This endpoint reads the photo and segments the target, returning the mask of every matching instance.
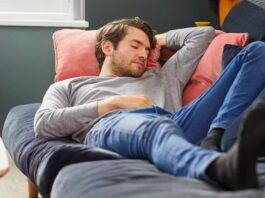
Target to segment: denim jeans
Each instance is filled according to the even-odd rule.
[[[258,41],[250,44],[239,52],[232,60],[223,72],[217,81],[196,100],[180,109],[175,115],[175,119],[178,124],[183,130],[188,141],[194,144],[199,144],[202,140],[212,128],[220,128],[227,129],[230,124],[250,105],[263,89],[265,86],[265,43]]]
[[[155,106],[148,107],[125,111],[102,119],[89,131],[86,140],[87,144],[92,145],[113,151],[129,158],[142,159],[146,159],[153,163],[160,169],[165,172],[175,175],[208,180],[205,172],[209,164],[221,154],[214,151],[206,150],[196,146],[207,134],[210,128],[218,127],[227,128],[232,121],[246,109],[257,96],[265,86],[265,44],[262,42],[255,42],[244,48],[230,63],[219,78],[205,93],[192,103],[182,108],[177,112],[173,114]]]
[[[233,145],[237,138],[241,120],[242,118],[242,113],[240,116],[235,119],[227,129],[224,134],[222,138],[221,147],[223,152],[224,151],[228,151]],[[265,88],[264,88],[261,93],[257,96],[256,100],[261,100],[265,102]],[[265,162],[264,164],[265,159],[265,158],[264,158],[262,166],[265,167]],[[264,172],[265,172],[265,168],[263,168],[263,175],[265,175]],[[265,186],[265,179],[263,179],[263,182]],[[265,178],[264,176],[263,178]]]

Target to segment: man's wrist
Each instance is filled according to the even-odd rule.
[[[157,41],[157,45],[158,44],[163,47],[164,46],[166,46],[166,33],[162,33],[164,34],[159,34],[155,36]]]
[[[116,98],[114,97],[112,97],[107,99],[99,101],[98,102],[98,111],[99,115],[102,115],[111,111],[118,108],[118,103],[116,102]]]

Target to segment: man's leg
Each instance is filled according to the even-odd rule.
[[[128,158],[142,159],[146,159],[154,163],[157,167],[166,172],[171,174],[194,178],[202,178],[204,170],[219,154],[213,151],[201,151],[200,147],[195,147],[184,138],[181,128],[172,120],[164,116],[157,115],[155,106],[149,108],[142,108],[130,111],[104,118],[90,130],[87,136],[87,144],[92,145],[116,152]]]
[[[215,128],[219,128],[226,129],[234,119],[246,109],[265,86],[265,44],[262,42],[255,42],[246,47],[234,58],[224,71],[220,77],[205,93],[192,103],[184,107],[172,117],[180,126],[183,130],[188,140],[195,144],[199,144],[207,134],[207,132]]]
[[[236,118],[226,130],[222,138],[221,145],[221,150],[225,152],[227,151],[232,147],[236,140],[238,136],[239,126],[240,128],[240,123],[244,114],[243,112],[239,117]],[[265,102],[265,87],[255,100],[254,102],[260,100]],[[244,111],[248,111],[248,107],[247,109]],[[254,121],[253,121],[254,123],[256,122]],[[265,152],[265,149],[264,150]]]
[[[216,160],[208,167],[207,174],[216,181],[217,180],[222,185],[227,187],[234,183],[237,187],[237,189],[243,189],[247,186],[251,187],[251,184],[253,188],[258,185],[258,181],[256,171],[256,163],[257,159],[260,155],[264,153],[265,131],[265,125],[264,121],[265,113],[265,102],[259,99],[254,101],[248,109],[244,113],[240,120],[240,124],[238,130],[238,137],[236,142],[230,150],[224,155],[223,155]],[[230,172],[229,171],[233,172],[233,168],[237,173],[235,178],[232,174],[226,174]],[[249,181],[253,181],[250,184]]]
[[[129,158],[146,159],[154,163],[157,167],[163,171],[174,175],[200,179],[210,182],[215,182],[225,187],[233,190],[240,189],[254,188],[258,187],[257,176],[254,168],[257,156],[260,150],[261,146],[265,140],[265,133],[260,133],[260,130],[250,132],[254,134],[251,138],[247,137],[249,130],[243,130],[245,128],[252,128],[247,123],[242,127],[242,137],[228,153],[223,155],[214,151],[203,149],[192,144],[185,140],[181,129],[175,122],[168,118],[156,114],[151,111],[148,113],[141,113],[137,109],[137,113],[130,111],[108,117],[103,119],[94,127],[89,131],[86,142],[88,145],[92,145],[113,151]],[[263,104],[262,113],[265,117],[265,105]],[[254,145],[250,148],[245,146],[247,145]],[[258,124],[264,124],[259,122]]]
[[[233,83],[217,115],[213,121],[210,128],[210,132],[212,131],[213,133],[209,133],[207,137],[203,142],[202,145],[205,148],[220,150],[220,146],[223,133],[216,130],[211,130],[212,129],[220,128],[225,129],[247,108],[264,88],[265,87],[264,83],[265,59],[265,43],[261,42],[256,42],[251,44],[247,47],[246,60],[243,64],[249,63],[249,66],[253,67],[252,69],[252,73],[242,70],[239,73],[237,77]],[[248,76],[248,80],[243,77]],[[228,133],[228,131],[225,132]]]

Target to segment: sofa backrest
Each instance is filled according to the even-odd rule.
[[[235,32],[239,33],[246,32],[248,33],[250,38],[249,42],[258,41],[265,41],[265,1],[263,0],[242,0],[241,2],[234,6],[225,19],[223,26],[222,25],[222,30],[226,32]]]

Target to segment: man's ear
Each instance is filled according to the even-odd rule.
[[[113,47],[113,43],[112,45],[111,41],[107,40],[107,41],[102,42],[101,46],[102,50],[106,57],[107,56],[108,56],[112,54],[114,48]]]

